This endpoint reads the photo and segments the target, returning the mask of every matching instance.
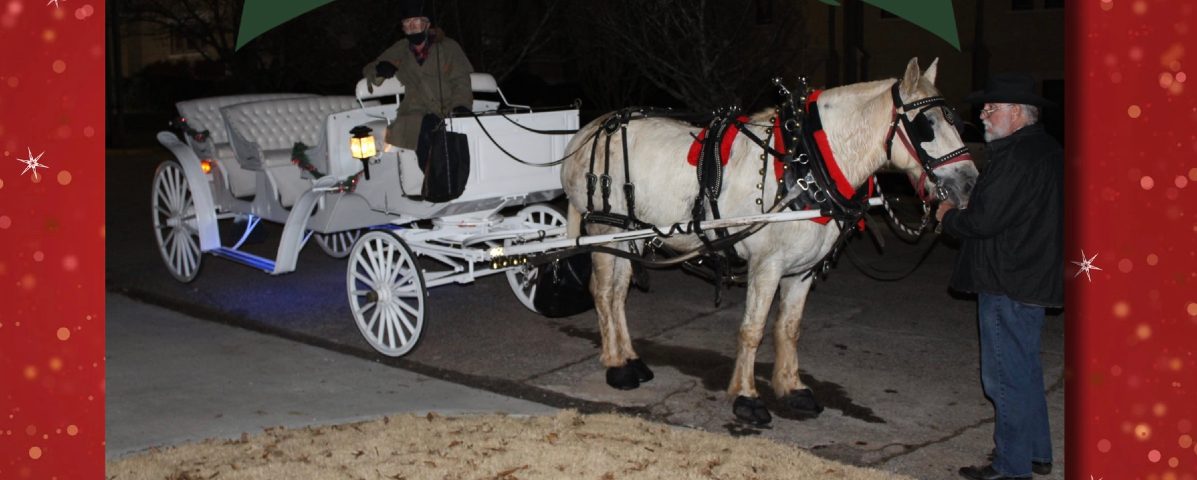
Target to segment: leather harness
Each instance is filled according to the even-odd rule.
[[[692,211],[692,221],[687,231],[698,235],[708,253],[722,251],[728,258],[735,258],[733,245],[757,230],[748,229],[729,235],[725,229],[716,229],[714,238],[698,226],[706,217],[708,207],[713,218],[720,219],[717,200],[722,188],[723,173],[736,133],[742,133],[763,150],[762,160],[772,157],[778,189],[776,201],[780,201],[796,188],[802,191],[784,206],[793,210],[818,208],[823,216],[814,220],[825,224],[835,220],[842,230],[829,253],[806,273],[806,277],[829,270],[854,224],[863,231],[868,199],[874,191],[873,178],[854,189],[839,168],[821,123],[817,101],[821,91],[798,98],[775,79],[784,99],[771,121],[769,142],[751,131],[746,117],[740,116],[735,108],[718,111],[694,140],[687,159],[696,169],[699,187]],[[583,216],[584,223],[598,223],[625,229],[656,228],[638,220],[635,215],[635,186],[631,179],[626,135],[628,122],[635,119],[663,116],[688,118],[694,115],[642,108],[626,108],[610,115],[592,136],[590,166],[587,175],[587,210]],[[965,146],[937,158],[930,156],[918,141],[911,141],[909,132],[917,130],[916,122],[926,122],[927,109],[945,107],[945,117],[950,119],[943,96],[929,97],[903,104],[899,92],[900,82],[895,82],[891,92],[894,105],[889,129],[884,140],[887,157],[892,159],[893,138],[897,136],[910,154],[920,161],[923,171],[916,187],[921,198],[928,200],[923,183],[928,178],[938,185],[939,179],[934,170],[945,165],[971,159]],[[627,214],[611,213],[610,142],[616,131],[621,133],[625,182],[623,187],[627,208]],[[595,175],[598,140],[605,134],[605,160],[603,175]],[[596,210],[593,202],[597,187],[601,194],[602,210]],[[800,92],[807,93],[805,79],[801,79]],[[937,196],[944,197],[943,188],[937,187]],[[669,236],[676,232],[657,232],[661,236]],[[765,165],[762,161],[761,174],[765,176]],[[764,199],[757,199],[765,211]],[[913,111],[915,119],[907,117]]]

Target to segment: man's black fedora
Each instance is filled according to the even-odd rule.
[[[1000,73],[991,76],[988,80],[984,90],[974,92],[965,97],[965,101],[973,104],[994,103],[1028,104],[1043,107],[1055,107],[1054,103],[1036,94],[1034,90],[1035,81],[1031,75],[1023,73]]]

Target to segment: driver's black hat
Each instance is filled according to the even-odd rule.
[[[431,23],[433,20],[430,3],[423,0],[400,0],[400,20],[417,17],[427,17]]]

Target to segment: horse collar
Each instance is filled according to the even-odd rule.
[[[816,205],[830,217],[842,220],[856,220],[865,209],[864,202],[873,190],[872,179],[855,189],[842,170],[833,152],[826,132],[823,128],[817,102],[822,92],[816,89],[805,99],[804,118],[796,133],[801,142],[802,153],[798,153],[787,168],[786,188],[792,188],[796,185],[805,191],[791,207],[798,208]]]

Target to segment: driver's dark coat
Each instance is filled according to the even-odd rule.
[[[987,166],[978,178],[966,209],[948,211],[943,220],[944,231],[962,240],[962,248],[950,285],[953,289],[965,292],[1003,294],[1019,302],[1048,307],[1063,306],[1063,151],[1059,144],[1038,124],[1031,124],[1006,137],[989,143],[986,150]]]

